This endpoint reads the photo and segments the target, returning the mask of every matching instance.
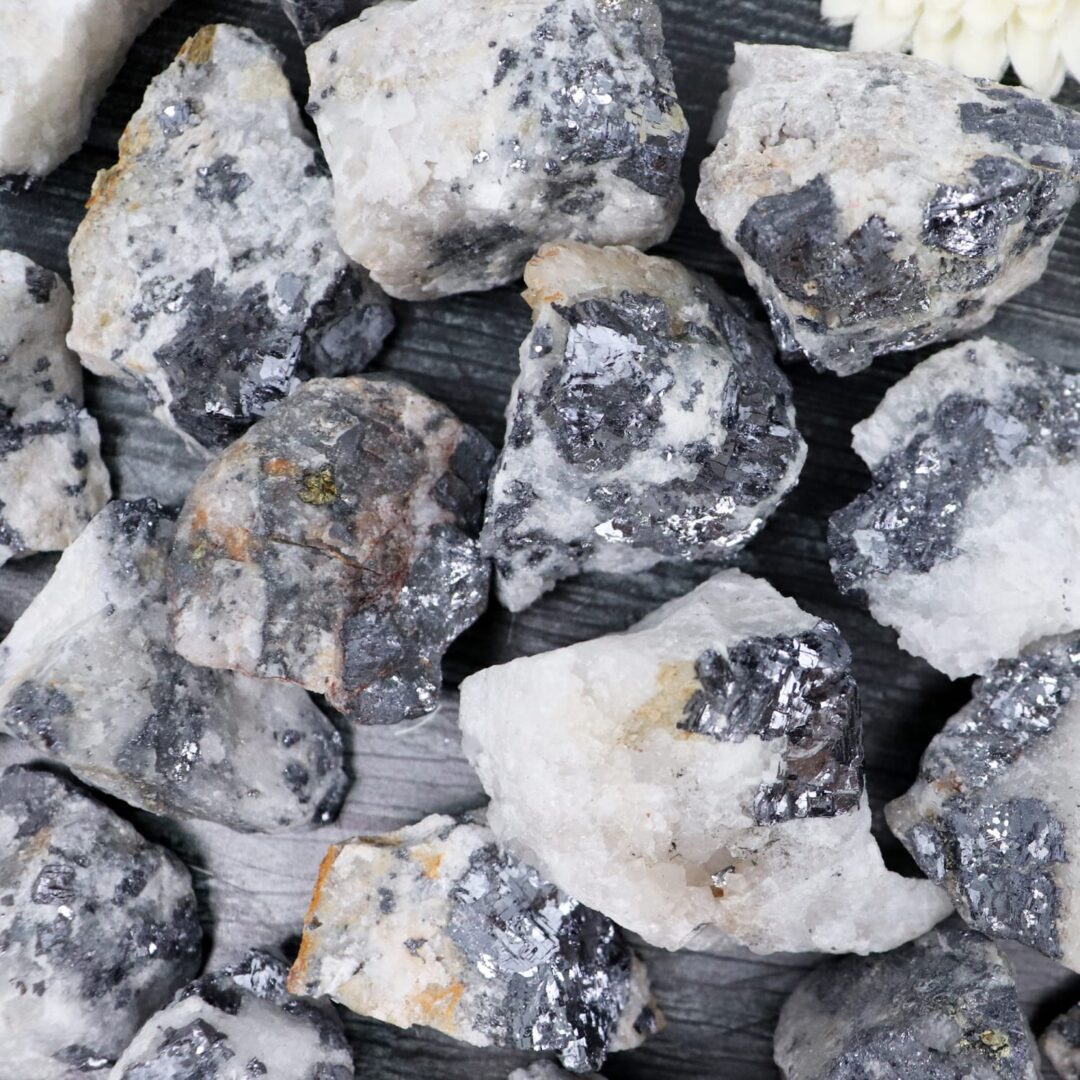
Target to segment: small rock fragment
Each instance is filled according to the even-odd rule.
[[[22,615],[0,649],[0,729],[61,761],[87,783],[151,812],[213,820],[241,830],[269,831],[325,822],[335,815],[347,787],[341,737],[302,689],[193,666],[176,654],[170,646],[164,571],[175,526],[152,499],[112,503],[100,513],[62,557],[51,579]]]
[[[499,842],[522,853],[558,885],[653,944],[669,949],[747,946],[756,951],[870,952],[894,947],[924,932],[950,910],[940,889],[887,872],[870,831],[870,812],[863,785],[861,723],[850,653],[836,627],[802,611],[763,582],[729,570],[655,612],[628,631],[487,669],[466,679],[461,686],[460,720],[467,754],[492,800],[489,819]]]
[[[310,375],[337,375],[361,370],[377,353],[393,322],[386,297],[342,252],[333,235],[331,182],[319,166],[318,151],[302,124],[277,52],[248,29],[221,25],[205,27],[184,45],[172,66],[154,80],[121,139],[118,164],[97,177],[85,217],[70,247],[76,306],[69,342],[95,374],[133,379],[146,391],[157,417],[193,443],[208,448],[224,447]]]
[[[336,708],[364,723],[385,723],[428,714],[438,706],[442,656],[451,641],[476,620],[486,606],[490,571],[475,539],[493,449],[482,437],[428,397],[392,379],[354,378],[312,380],[224,452],[199,478],[185,504],[170,561],[170,597],[176,650],[192,663],[292,681],[327,697]]]
[[[109,498],[110,480],[100,455],[100,439],[97,423],[83,407],[82,375],[77,358],[65,347],[64,338],[71,319],[71,295],[61,278],[14,251],[0,251],[0,565],[13,557],[65,548]]]
[[[990,941],[967,929],[939,928],[895,951],[868,958],[847,957],[825,962],[804,979],[782,1008],[774,1040],[775,1059],[786,1080],[853,1080],[857,1077],[904,1078],[927,1080],[1039,1080],[1037,1048],[1020,1007],[1010,965]]]
[[[990,321],[1000,303],[1039,280],[1054,242],[1080,190],[1080,116],[1022,90],[969,79],[924,60],[881,53],[848,54],[792,47],[739,45],[714,130],[719,146],[703,166],[698,205],[735,255],[765,303],[784,353],[806,355],[816,367],[846,375],[865,367],[878,355],[964,335]]]
[[[899,630],[899,645],[953,677],[985,671],[996,659],[1013,656],[1039,638],[1072,630],[1080,623],[1080,581],[1075,558],[1080,546],[1080,375],[1028,357],[987,338],[942,351],[924,362],[889,391],[873,415],[854,429],[853,446],[874,474],[871,489],[832,517],[829,530],[833,572],[842,590],[863,593],[876,620]]]
[[[13,765],[0,776],[0,948],[3,976],[0,980],[0,1069],[5,1077],[62,1080],[107,1069],[131,1039],[140,1024],[198,971],[202,939],[188,870],[171,854],[142,838],[131,826],[84,794],[75,784],[50,773]]]
[[[806,451],[796,428],[790,384],[775,365],[771,345],[713,282],[669,260],[645,256],[633,249],[565,244],[545,247],[526,267],[526,299],[534,311],[534,328],[520,350],[521,368],[508,409],[508,437],[492,479],[482,544],[495,560],[500,600],[512,610],[522,610],[558,580],[584,569],[629,572],[645,569],[664,559],[720,558],[748,542],[797,479]]]
[[[543,1061],[525,1068],[515,1070],[509,1075],[508,1080],[563,1080],[571,1075],[552,1062]],[[580,1080],[602,1080],[599,1074],[589,1073]]]
[[[458,0],[376,4],[308,49],[312,112],[333,174],[339,241],[392,296],[420,300],[512,282],[542,242],[569,239],[647,248],[669,237],[683,200],[679,176],[688,131],[664,51],[659,9],[652,0]]]
[[[1075,1005],[1067,1012],[1056,1018],[1049,1026],[1040,1038],[1040,1047],[1061,1080],[1080,1080],[1080,1005]]]
[[[332,29],[355,18],[363,9],[371,5],[375,0],[280,0],[284,12],[295,28],[302,43],[306,46],[322,38]]]
[[[566,895],[527,865],[501,850],[482,821],[435,815],[388,836],[356,839],[331,847],[321,868],[289,986],[293,993],[327,994],[353,1011],[405,1028],[420,1023],[470,1044],[557,1053],[566,1067],[581,1072],[600,1066],[608,1052],[633,1048],[656,1029],[661,1020],[650,998],[645,969],[612,922]]]
[[[354,1073],[352,1053],[339,1019],[329,1003],[290,996],[285,986],[289,966],[275,956],[255,949],[238,964],[204,976],[184,987],[171,1002],[147,1021],[110,1073],[109,1080],[286,1080],[352,1080]]]

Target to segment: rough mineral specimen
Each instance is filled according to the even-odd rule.
[[[171,1003],[147,1021],[109,1075],[111,1080],[339,1080],[353,1080],[353,1057],[341,1024],[331,1005],[291,996],[285,988],[288,966],[274,955],[255,950],[236,965],[204,976],[183,988]]]
[[[334,178],[338,236],[346,252],[364,264],[391,295],[420,300],[513,281],[543,241],[571,239],[646,248],[669,237],[681,205],[680,166],[688,131],[664,52],[659,10],[651,0],[416,0],[376,5],[308,49],[312,111]]]
[[[152,82],[121,140],[118,165],[98,175],[86,215],[69,250],[75,291],[74,323],[68,340],[89,369],[100,375],[133,378],[147,393],[158,417],[194,443],[211,448],[224,446],[294,389],[301,377],[359,371],[373,358],[393,323],[386,297],[342,252],[333,235],[331,183],[318,166],[316,145],[304,129],[277,52],[249,30],[224,25],[206,27],[185,44],[174,64]]]
[[[1040,1038],[1040,1046],[1061,1080],[1080,1080],[1080,1005],[1076,1005],[1053,1021]]]
[[[801,983],[782,1008],[774,1042],[775,1059],[787,1080],[852,1080],[863,1077],[933,1080],[1039,1080],[1038,1053],[1019,1004],[1011,968],[992,943],[980,935],[964,929],[940,928],[897,950],[870,958],[848,957],[823,963]]]
[[[302,42],[307,45],[323,37],[332,29],[355,18],[363,9],[371,5],[375,0],[280,0],[283,10],[295,28]]]
[[[77,359],[63,342],[71,317],[71,294],[58,276],[13,251],[0,251],[0,565],[15,556],[61,549],[69,545],[109,497],[110,479],[100,457],[98,425],[84,409],[82,375]]]
[[[1074,629],[1080,619],[1080,577],[1076,572],[1076,553],[1080,548],[1080,377],[985,338],[935,354],[889,391],[873,416],[854,428],[854,447],[873,472],[872,489],[833,516],[829,529],[834,574],[842,589],[864,594],[876,619],[899,630],[901,646],[953,677],[984,671],[997,659],[1017,655],[1022,647],[1042,637]]]
[[[526,267],[527,300],[534,310],[534,328],[521,348],[521,369],[508,410],[508,437],[492,480],[482,545],[495,559],[500,600],[514,611],[524,608],[559,579],[586,569],[635,572],[663,559],[717,558],[749,541],[797,479],[806,451],[796,429],[790,385],[775,365],[771,345],[713,282],[668,260],[645,256],[632,249],[567,244],[545,247]]]
[[[78,0],[6,0],[0,7],[0,189],[21,187],[46,174],[80,148],[89,129],[93,112],[121,65],[132,42],[172,0]]]
[[[14,1080],[65,1080],[106,1069],[123,1050],[143,1020],[195,974],[200,960],[201,938],[188,871],[173,856],[139,836],[132,827],[60,776],[13,766],[0,775],[0,1073]]]
[[[537,1063],[529,1067],[515,1070],[509,1075],[508,1080],[564,1080],[570,1075],[554,1063],[545,1061]],[[581,1080],[603,1080],[599,1075],[591,1073],[582,1077]]]
[[[740,943],[760,952],[806,950],[867,952],[890,948],[923,933],[950,909],[940,889],[887,872],[870,833],[870,812],[863,789],[861,725],[849,650],[835,627],[804,612],[763,582],[728,570],[659,610],[628,631],[482,671],[462,683],[460,716],[465,748],[492,800],[490,823],[499,840],[573,895],[661,948],[712,948]]]
[[[302,689],[191,665],[170,648],[164,572],[174,526],[152,500],[112,503],[100,513],[62,557],[52,578],[23,614],[0,649],[0,729],[65,762],[85,782],[152,812],[211,819],[242,830],[270,830],[324,822],[334,816],[346,789],[341,737]]]
[[[1041,277],[1054,241],[1080,189],[1080,116],[1022,90],[971,80],[924,60],[876,53],[848,54],[789,47],[740,45],[713,132],[720,144],[704,165],[698,203],[761,295],[785,353],[805,353],[817,367],[846,375],[865,367],[876,355],[965,334],[989,321],[1000,304]]]
[[[634,1047],[655,1030],[660,1019],[650,999],[645,970],[611,921],[577,902],[498,846],[483,822],[435,815],[389,836],[357,839],[331,847],[322,865],[289,986],[293,993],[326,994],[358,1013],[404,1027],[421,1023],[471,1044],[555,1052],[567,1067],[581,1072],[601,1065],[607,1052]]]
[[[474,538],[493,452],[485,439],[425,395],[393,380],[354,378],[312,380],[224,452],[199,478],[184,507],[170,561],[170,598],[177,651],[193,663],[293,681],[328,697],[334,706],[364,723],[392,722],[429,713],[438,706],[442,655],[451,641],[474,621],[487,605],[489,568]]]

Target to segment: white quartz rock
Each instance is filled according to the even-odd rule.
[[[688,129],[676,97],[670,64],[664,55],[659,10],[652,0],[415,0],[392,0],[371,7],[309,48],[310,105],[334,179],[337,231],[342,245],[393,296],[422,300],[511,282],[542,242],[568,239],[645,248],[668,238],[683,200],[679,175]]]
[[[1047,635],[1067,632],[1080,625],[1080,577],[1076,565],[1080,542],[1080,375],[1026,356],[989,338],[942,351],[919,365],[888,392],[873,416],[855,427],[853,444],[874,475],[870,490],[833,516],[829,529],[833,571],[841,588],[864,594],[877,621],[898,629],[900,646],[953,677],[985,671],[996,659],[1016,656],[1023,647]]]
[[[534,327],[520,350],[521,369],[507,409],[507,438],[491,482],[482,544],[495,560],[500,600],[512,610],[521,610],[559,579],[587,569],[623,572],[641,571],[664,559],[720,558],[752,539],[799,476],[806,450],[796,428],[791,386],[776,366],[771,343],[712,281],[669,260],[646,256],[628,247],[599,248],[567,243],[545,246],[526,268],[526,299],[533,308]]]
[[[71,319],[71,294],[61,279],[18,253],[0,250],[0,566],[12,557],[65,548],[109,498],[110,480],[100,455],[98,423],[83,409],[83,382],[78,360],[63,343]]]
[[[462,683],[460,716],[467,753],[492,800],[489,819],[497,838],[565,889],[655,945],[671,949],[745,945],[758,952],[810,950],[865,953],[894,947],[925,931],[950,910],[937,887],[887,872],[873,838],[862,778],[861,726],[849,652],[835,627],[805,613],[762,581],[727,570],[625,632],[481,671]]]
[[[223,25],[205,27],[184,45],[175,62],[152,82],[120,141],[118,164],[97,176],[86,214],[70,246],[75,297],[74,320],[68,341],[95,374],[133,379],[147,394],[159,419],[177,429],[190,443],[212,448],[224,446],[296,388],[301,377],[358,372],[373,358],[393,323],[386,297],[340,249],[333,234],[331,182],[319,167],[315,144],[303,126],[277,51],[246,29]]]
[[[5,0],[0,6],[0,186],[18,187],[44,175],[80,148],[87,134],[95,108],[120,67],[132,42],[172,0]]]

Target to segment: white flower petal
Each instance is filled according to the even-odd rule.
[[[851,49],[858,51],[873,51],[880,50],[895,51],[904,49],[910,41],[914,26],[914,18],[898,19],[889,19],[882,16],[870,18],[863,14],[856,19],[851,40]]]
[[[918,14],[919,10],[923,5],[921,0],[883,0],[883,9],[886,16],[891,19],[907,19],[913,23]]]
[[[1065,66],[1060,54],[1057,41],[1053,35],[1038,33],[1027,26],[1019,16],[1014,15],[1007,25],[1007,44],[1012,65],[1022,82],[1037,92],[1051,96],[1059,91],[1064,80]]]
[[[913,50],[915,55],[945,66],[952,66],[955,34],[945,35],[923,31],[921,22],[913,37]]]
[[[1062,0],[1049,0],[1049,2],[1039,2],[1018,5],[1017,14],[1027,27],[1037,32],[1052,33],[1061,15],[1063,7]]]
[[[860,0],[822,0],[822,14],[825,19],[840,25],[848,24],[854,21],[857,15],[864,10],[865,4]]]
[[[1058,35],[1058,42],[1061,55],[1071,74],[1076,78],[1080,78],[1080,0],[1074,0],[1069,6],[1060,23]]]
[[[933,36],[944,37],[960,29],[960,15],[955,11],[939,10],[933,11],[925,10],[919,20],[917,32],[924,37]]]
[[[975,30],[988,33],[1004,28],[1015,10],[1015,0],[966,0],[963,9],[963,17]]]
[[[1005,29],[1001,28],[996,33],[984,34],[973,29],[966,24],[956,37],[953,48],[952,66],[962,73],[971,77],[999,80],[1009,66],[1009,57]]]

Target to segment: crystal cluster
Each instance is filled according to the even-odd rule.
[[[515,279],[542,242],[569,239],[646,248],[669,237],[683,200],[679,174],[688,131],[664,52],[659,10],[653,0],[417,0],[378,4],[308,49],[312,111],[334,179],[339,242],[394,297],[424,299],[495,286]]]
[[[283,10],[295,28],[303,44],[308,45],[322,38],[332,29],[355,18],[365,7],[371,6],[374,0],[279,0]]]
[[[58,276],[13,251],[0,251],[0,566],[12,557],[65,548],[109,497],[110,480],[101,459],[98,425],[83,408],[83,382],[77,358],[65,347],[64,340],[71,318],[71,294]]]
[[[205,27],[184,45],[172,66],[154,80],[121,139],[118,165],[100,174],[70,252],[75,295],[74,323],[68,341],[95,374],[133,379],[146,392],[159,418],[197,445],[222,448],[294,389],[301,377],[360,371],[374,357],[393,322],[386,298],[342,252],[333,235],[331,182],[319,167],[316,146],[304,128],[276,51],[247,29],[222,25]]]
[[[847,375],[868,365],[875,356],[965,334],[989,321],[1000,304],[1042,276],[1050,250],[1080,189],[1080,117],[1022,90],[976,82],[920,59],[875,53],[847,54],[790,47],[739,45],[714,130],[719,146],[703,166],[698,203],[761,295],[785,353],[806,354],[817,367]]]
[[[404,384],[383,378],[312,379],[223,453],[199,478],[183,508],[170,561],[169,592],[176,650],[193,663],[297,682],[363,723],[392,722],[429,713],[438,706],[442,654],[449,645],[486,607],[490,571],[475,539],[493,451],[487,442],[442,406]]]
[[[521,368],[508,409],[508,437],[492,479],[482,544],[495,560],[499,598],[511,610],[521,610],[559,579],[585,569],[630,571],[646,569],[662,559],[719,558],[749,540],[796,481],[806,453],[796,427],[790,386],[775,364],[770,344],[713,282],[669,260],[645,256],[631,248],[597,248],[569,243],[544,247],[524,271],[535,324],[520,353]]]
[[[201,938],[189,873],[171,854],[143,839],[131,826],[60,776],[13,766],[0,777],[0,1073],[15,1080],[67,1080],[110,1067],[144,1020],[195,974],[200,962]]]
[[[1056,1018],[1049,1026],[1040,1038],[1040,1047],[1061,1080],[1080,1080],[1080,1005],[1074,1005],[1069,1011]]]
[[[500,842],[524,855],[559,886],[657,946],[708,948],[743,944],[759,952],[807,950],[867,952],[894,947],[924,932],[950,909],[936,887],[887,872],[870,833],[870,813],[863,788],[860,716],[848,649],[835,627],[807,614],[764,582],[727,570],[625,632],[481,671],[462,683],[460,717],[466,750],[492,800],[489,822]]]
[[[1080,603],[1076,553],[1080,548],[1080,376],[985,338],[937,353],[891,389],[872,416],[854,428],[854,447],[873,472],[872,489],[832,517],[829,530],[833,570],[841,589],[863,593],[876,619],[899,630],[901,646],[953,677],[984,671],[998,658],[1016,656],[1027,643],[1076,628]]]
[[[321,868],[289,987],[294,993],[327,994],[353,1011],[403,1027],[421,1023],[468,1043],[556,1053],[567,1067],[579,1072],[600,1066],[608,1052],[634,1047],[657,1028],[660,1018],[650,1000],[645,970],[609,919],[585,907],[542,878],[533,868],[501,850],[483,822],[435,815],[392,835],[349,841],[331,848]]]
[[[1020,1006],[1012,971],[993,943],[968,929],[937,929],[898,950],[869,958],[848,957],[824,963],[801,983],[782,1008],[774,1043],[775,1059],[786,1080],[853,1080],[857,1077],[905,1078],[927,1080],[1039,1080],[1038,1052]]]
[[[272,830],[324,822],[335,814],[346,788],[341,737],[302,689],[191,665],[170,648],[164,572],[175,525],[152,500],[110,503],[63,555],[52,577],[21,616],[0,649],[0,729],[64,763],[85,782],[135,805],[161,814],[211,819],[242,830]]]

